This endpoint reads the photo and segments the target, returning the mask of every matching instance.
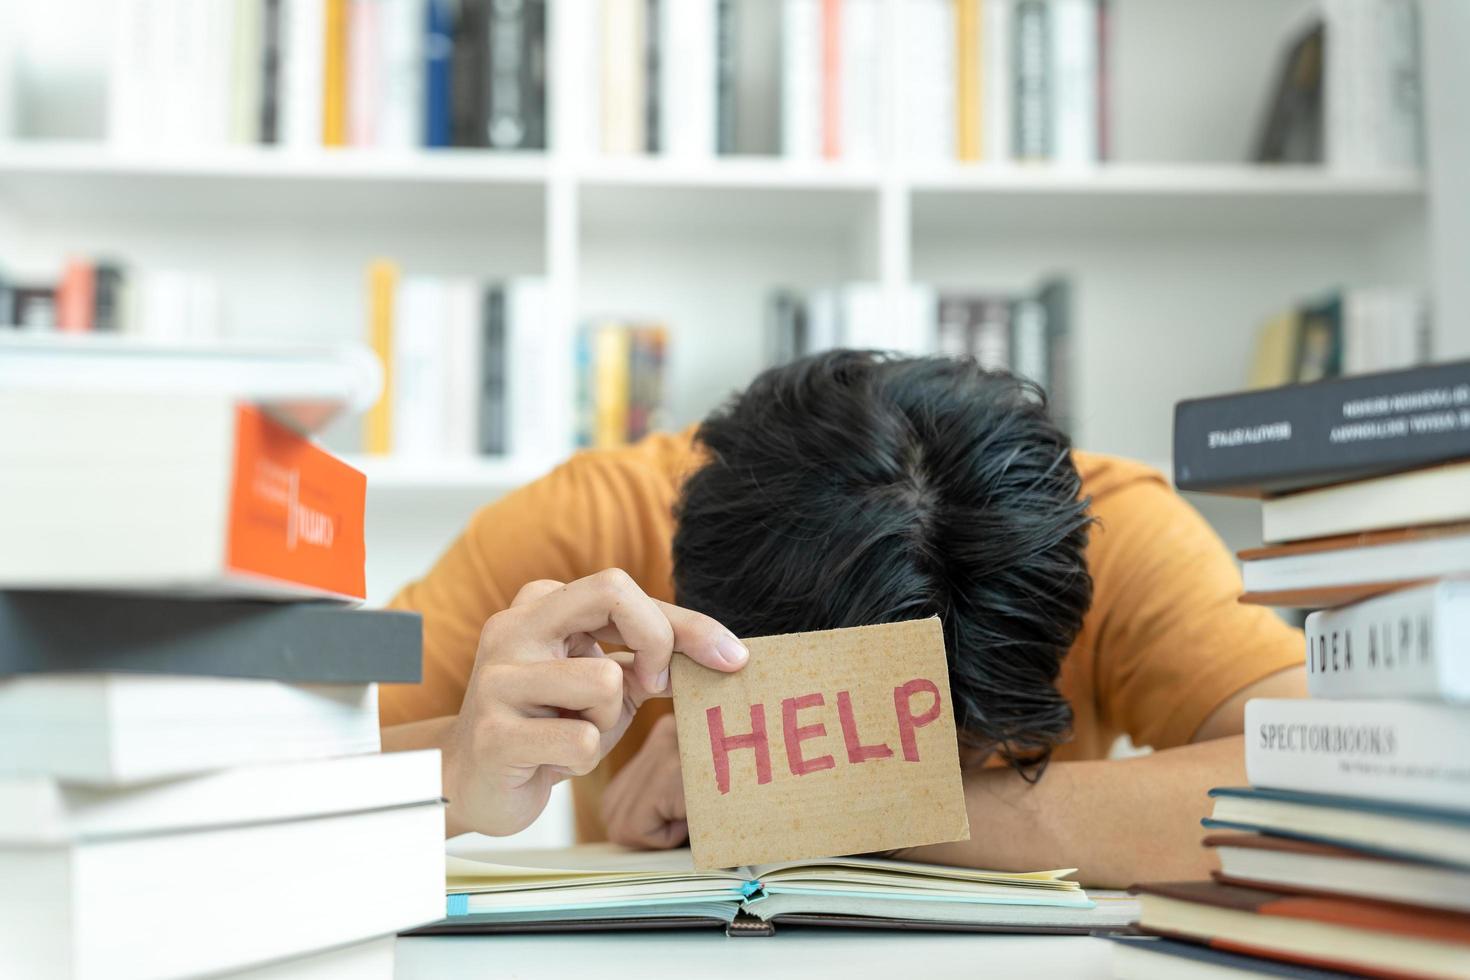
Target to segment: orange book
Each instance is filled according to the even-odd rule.
[[[954,0],[954,17],[956,40],[955,85],[957,155],[959,160],[970,162],[980,160],[982,156],[981,117],[982,94],[981,87],[981,31],[980,0]]]
[[[94,326],[95,294],[95,268],[93,264],[83,260],[73,259],[66,262],[56,296],[56,325],[61,332],[90,332]]]
[[[327,146],[345,146],[348,141],[348,0],[321,0],[325,5],[325,40],[323,70],[323,90],[322,143]]]
[[[236,411],[235,463],[230,495],[226,557],[226,573],[292,583],[334,594],[361,599],[365,597],[363,528],[366,476],[258,410],[242,404]]]
[[[370,454],[385,455],[392,451],[393,355],[394,311],[398,272],[397,264],[386,260],[377,260],[370,264],[368,271],[368,343],[381,361],[383,379],[382,392],[378,400],[365,415],[363,434],[363,451]]]
[[[841,158],[841,41],[842,35],[841,0],[822,0],[822,152],[825,159],[836,160]]]

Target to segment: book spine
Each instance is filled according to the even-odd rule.
[[[434,277],[407,277],[401,282],[395,314],[394,347],[393,454],[439,459],[444,453],[444,439],[446,427],[444,391],[447,372],[445,360],[447,344],[447,290],[444,281]]]
[[[348,144],[349,52],[349,0],[325,0],[323,73],[322,77],[322,121],[321,144],[327,146],[343,146]]]
[[[1044,314],[1046,360],[1047,364],[1045,384],[1051,416],[1064,431],[1071,432],[1075,399],[1073,389],[1071,318],[1071,286],[1065,279],[1055,279],[1043,284],[1038,294],[1038,301]]]
[[[904,40],[906,60],[907,153],[910,158],[926,162],[948,162],[955,158],[955,27],[952,0],[918,0],[907,10],[908,16]]]
[[[365,549],[363,531],[366,484],[363,474],[253,407],[243,405],[236,408],[235,451],[226,543],[226,564],[231,572],[286,582],[330,594],[359,600],[365,598]]]
[[[451,109],[454,146],[474,148],[485,146],[485,101],[487,61],[486,40],[486,23],[489,0],[460,0],[454,27],[451,60]]]
[[[879,158],[878,116],[881,90],[880,73],[881,10],[879,0],[845,0],[842,17],[841,85],[842,91],[840,103],[841,121],[840,143],[843,159],[871,164]]]
[[[487,289],[484,295],[481,346],[481,382],[479,404],[479,451],[486,455],[504,455],[508,449],[507,430],[508,399],[506,387],[509,374],[507,362],[508,358],[507,285],[495,284]]]
[[[525,146],[527,137],[527,101],[524,89],[523,63],[526,50],[526,6],[523,0],[505,0],[491,4],[487,20],[487,67],[485,75],[486,89],[483,97],[487,112],[484,124],[486,145],[498,149],[517,149]]]
[[[644,83],[646,76],[643,41],[646,9],[643,0],[603,0],[602,47],[602,120],[601,131],[603,152],[610,155],[637,154],[645,149],[644,118],[645,114]]]
[[[1012,57],[1014,72],[1014,119],[1013,148],[1016,159],[1027,161],[1047,160],[1051,154],[1050,140],[1051,74],[1049,68],[1049,28],[1048,5],[1039,0],[1020,0],[1015,9],[1015,39]]]
[[[957,159],[964,162],[978,161],[983,157],[982,99],[983,95],[981,71],[982,21],[979,0],[954,0],[956,55],[955,90]]]
[[[1112,38],[1111,0],[1095,0],[1096,16],[1096,51],[1095,96],[1096,160],[1105,161],[1111,159],[1111,106],[1110,61]]]
[[[66,263],[56,294],[56,308],[55,321],[57,329],[66,333],[83,333],[92,331],[95,305],[95,267],[89,262],[73,258]]]
[[[548,53],[547,46],[547,21],[545,0],[526,0],[525,28],[524,33],[525,54],[522,58],[522,73],[521,88],[524,108],[525,134],[522,143],[524,149],[543,150],[547,148],[547,117],[546,106]]]
[[[644,0],[644,30],[642,39],[643,81],[643,151],[651,155],[661,153],[661,104],[662,74],[667,69],[663,61],[664,54],[661,48],[661,28],[663,3],[659,0]]]
[[[1247,703],[1245,715],[1246,765],[1248,779],[1253,787],[1330,794],[1417,805],[1470,809],[1470,759],[1462,748],[1470,742],[1470,713],[1458,706],[1391,700],[1320,701],[1291,699],[1254,699]]]
[[[275,145],[282,141],[283,62],[284,0],[263,0],[260,58],[260,89],[257,109],[259,142],[266,145]]]
[[[326,7],[321,0],[283,0],[282,36],[281,127],[282,142],[290,146],[302,148],[322,145],[324,130],[324,103],[326,35],[325,30]]]
[[[737,148],[738,116],[737,57],[734,0],[717,0],[716,15],[716,150],[721,155],[735,154]]]
[[[597,448],[614,448],[627,443],[629,427],[631,337],[628,327],[618,324],[603,324],[596,329],[593,346],[593,386],[594,432],[593,445]]]
[[[815,159],[821,154],[822,120],[821,115],[822,99],[821,55],[822,51],[822,9],[819,0],[783,0],[781,93],[782,147],[785,157],[797,159]]]
[[[444,402],[446,455],[457,458],[474,457],[480,452],[478,433],[481,375],[481,289],[473,279],[457,279],[447,285],[445,316],[447,330]]]
[[[370,264],[368,271],[368,343],[380,361],[383,379],[382,392],[378,400],[365,414],[363,433],[363,451],[368,454],[385,455],[392,450],[392,408],[394,400],[394,377],[393,366],[395,294],[399,276],[397,266],[391,262],[379,260]]]
[[[1075,165],[1095,162],[1097,157],[1097,35],[1097,14],[1095,0],[1052,0],[1049,10],[1052,26],[1050,33],[1051,105],[1049,123],[1051,127],[1050,145],[1052,161],[1062,164]]]
[[[1390,169],[1419,167],[1422,163],[1422,83],[1419,55],[1418,9],[1413,0],[1387,0],[1378,5],[1378,44],[1381,48],[1382,72],[1373,82],[1380,92],[1382,118],[1379,147],[1383,165]]]
[[[506,383],[505,390],[507,451],[521,459],[558,460],[566,447],[560,408],[558,381],[569,370],[555,332],[548,322],[548,289],[545,279],[521,276],[507,284],[506,317]]]
[[[390,0],[381,9],[381,78],[382,96],[379,114],[378,143],[384,146],[403,149],[419,146],[423,140],[425,98],[423,90],[426,63],[423,56],[425,0]]]
[[[828,160],[839,160],[842,156],[841,130],[842,108],[842,79],[844,67],[842,63],[842,40],[843,0],[821,0],[821,155]]]
[[[427,0],[424,28],[424,110],[425,128],[422,141],[426,147],[445,147],[452,144],[451,100],[451,60],[453,45],[453,24],[450,0]]]
[[[117,333],[122,331],[124,324],[123,294],[125,286],[123,269],[114,263],[102,262],[95,265],[94,311],[92,320],[93,328],[96,332]],[[5,322],[5,312],[0,306],[0,325]]]
[[[1374,700],[1396,698],[1470,702],[1470,583],[1449,581],[1377,597],[1344,608],[1314,612],[1306,618],[1308,690],[1314,698]]]
[[[669,156],[691,159],[707,159],[715,153],[718,143],[716,113],[719,83],[718,73],[717,0],[675,0],[664,5],[660,27],[662,52],[660,136],[660,148]]]
[[[1175,483],[1181,490],[1219,492],[1245,496],[1263,496],[1470,456],[1470,360],[1420,367],[1409,370],[1336,379],[1179,403],[1175,408],[1174,437]]]
[[[229,134],[231,142],[248,145],[261,142],[261,105],[265,4],[264,0],[234,0],[229,100],[230,104]]]
[[[384,104],[383,82],[384,78],[384,0],[351,0],[348,10],[347,73],[347,144],[369,148],[380,144],[381,138],[381,117]]]
[[[982,142],[984,159],[995,163],[1012,160],[1014,89],[1014,73],[1012,69],[1014,0],[985,0],[982,10],[982,52],[983,100],[982,113],[984,133]]]

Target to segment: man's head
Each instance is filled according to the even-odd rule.
[[[673,545],[676,601],[715,617],[740,635],[755,636],[940,616],[943,622],[957,726],[968,746],[996,749],[1020,768],[1041,764],[1070,731],[1071,709],[1054,685],[1063,658],[1079,630],[1093,591],[1084,556],[1089,520],[1067,437],[1051,422],[1037,387],[1007,374],[982,371],[972,360],[901,358],[839,350],[771,369],[706,419],[697,433],[709,460],[685,482]]]

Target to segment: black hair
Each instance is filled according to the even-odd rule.
[[[807,357],[767,371],[705,419],[695,436],[708,455],[682,487],[673,549],[675,593],[680,604],[712,615],[739,635],[752,636],[899,621],[938,615],[943,622],[956,724],[966,745],[994,750],[1030,779],[1040,776],[1054,747],[1070,737],[1072,709],[1054,684],[1091,601],[1092,585],[1085,556],[1090,519],[1067,435],[1048,417],[1045,395],[1036,385],[1007,373],[982,370],[973,360],[840,350]]]

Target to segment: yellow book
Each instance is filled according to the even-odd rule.
[[[612,448],[627,443],[630,396],[630,370],[631,336],[628,328],[620,324],[606,324],[597,328],[594,339],[593,354],[594,435],[593,444],[596,448]]]
[[[1262,327],[1259,334],[1249,378],[1249,387],[1253,389],[1273,387],[1290,383],[1295,380],[1297,353],[1300,329],[1300,318],[1298,312],[1293,309],[1268,320]]]
[[[381,361],[383,374],[383,390],[379,399],[365,415],[363,433],[363,449],[367,454],[388,455],[392,447],[393,356],[392,358],[395,295],[399,273],[397,265],[389,260],[375,260],[368,267],[368,339],[370,345]]]
[[[954,4],[956,40],[955,101],[957,120],[956,130],[958,159],[965,162],[978,161],[982,158],[981,114],[981,32],[980,0],[953,0]]]
[[[343,146],[347,144],[347,74],[348,0],[319,0],[325,3],[325,40],[323,78],[323,90],[322,143],[327,146]]]

